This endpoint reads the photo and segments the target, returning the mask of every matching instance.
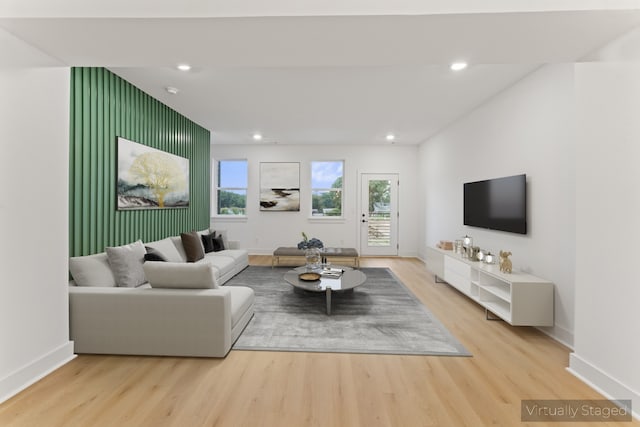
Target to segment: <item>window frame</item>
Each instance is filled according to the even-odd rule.
[[[212,216],[228,219],[238,218],[239,219],[247,218],[249,182],[249,163],[247,158],[225,158],[223,159],[214,159],[214,165],[213,182],[214,193],[211,198],[212,200],[212,207],[211,205]],[[246,165],[246,183],[247,187],[220,187],[220,166],[221,162],[244,162]],[[219,213],[219,194],[220,190],[225,190],[232,191],[243,190],[245,193],[245,201],[244,214],[229,214]]]

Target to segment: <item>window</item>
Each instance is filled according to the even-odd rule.
[[[216,197],[217,205],[216,214],[221,215],[246,215],[246,202],[248,175],[247,160],[222,160],[217,162],[217,193]]]
[[[311,166],[312,213],[312,216],[342,216],[343,180],[343,161],[312,161]]]

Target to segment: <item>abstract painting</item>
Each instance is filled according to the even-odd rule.
[[[119,137],[117,137],[118,162],[117,169],[117,210],[180,208],[185,208],[189,206],[189,160],[184,158]]]
[[[265,162],[260,164],[260,211],[300,211],[300,164],[295,162]]]

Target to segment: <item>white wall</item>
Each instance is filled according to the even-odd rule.
[[[576,66],[577,121],[581,124],[578,135],[577,164],[577,222],[575,351],[570,358],[570,370],[610,398],[632,399],[636,417],[640,417],[640,342],[637,335],[640,325],[640,287],[637,268],[638,256],[635,242],[640,241],[640,228],[638,224],[640,216],[640,63],[610,63],[580,64]]]
[[[398,173],[400,180],[399,205],[400,218],[399,233],[400,256],[417,256],[417,232],[418,216],[416,198],[417,187],[416,176],[416,161],[417,147],[396,145],[382,146],[349,145],[345,146],[289,145],[216,145],[212,146],[212,164],[219,160],[230,159],[247,159],[249,168],[249,187],[247,197],[247,219],[243,221],[228,220],[221,217],[212,218],[213,227],[228,229],[231,240],[240,240],[241,246],[256,254],[271,254],[277,246],[295,246],[301,239],[301,232],[320,239],[328,246],[359,247],[358,240],[360,224],[358,220],[359,210],[359,173],[365,172],[382,173]],[[301,162],[301,212],[259,212],[259,162]],[[344,160],[344,221],[310,219],[310,162],[316,160]]]
[[[500,250],[510,250],[515,268],[555,282],[555,327],[546,332],[572,346],[574,325],[575,183],[575,144],[573,116],[573,64],[545,66],[496,96],[444,131],[420,146],[419,159],[421,174],[418,180],[422,185],[424,223],[421,230],[420,253],[424,254],[426,245],[433,245],[440,240],[453,240],[468,234],[474,238],[474,244],[496,253]],[[463,182],[527,173],[528,211],[528,235],[522,235],[463,226]]]
[[[53,370],[73,357],[73,344],[69,341],[68,320],[68,212],[69,72],[68,68],[15,68],[0,67],[0,128],[2,132],[0,139],[0,237],[0,357],[0,402],[6,399]]]

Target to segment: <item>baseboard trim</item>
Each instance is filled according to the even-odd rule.
[[[575,353],[571,353],[567,371],[575,376],[608,399],[610,400],[625,399],[632,399],[632,415],[635,419],[640,420],[640,412],[638,409],[640,406],[640,393],[636,392],[591,363],[587,361]]]
[[[75,358],[73,341],[69,341],[39,358],[24,366],[0,380],[0,403],[4,402],[68,362]]]
[[[536,328],[553,339],[567,347],[572,350],[574,349],[573,345],[573,341],[574,337],[572,332],[564,328],[557,325],[552,326],[554,327],[542,327]]]

